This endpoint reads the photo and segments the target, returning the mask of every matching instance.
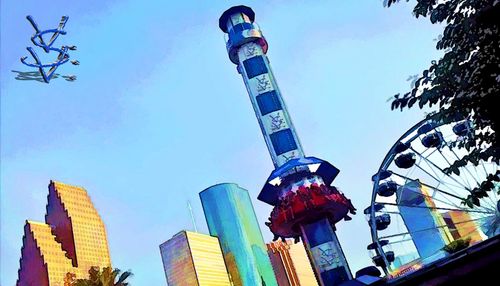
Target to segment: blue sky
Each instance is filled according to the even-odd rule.
[[[412,5],[405,2],[388,9],[383,7],[381,1],[131,1],[27,1],[1,0],[0,92],[1,96],[1,223],[0,285],[14,285],[17,276],[24,221],[28,219],[44,221],[48,181],[52,179],[85,187],[106,224],[113,266],[134,271],[133,285],[166,285],[158,245],[182,229],[192,229],[186,202],[191,200],[199,230],[208,232],[197,193],[209,186],[220,182],[234,182],[249,190],[266,240],[273,238],[264,224],[271,208],[256,200],[257,194],[273,167],[242,81],[226,54],[223,35],[217,24],[219,15],[232,5],[243,4],[251,6],[270,46],[268,55],[306,154],[326,159],[342,171],[334,183],[349,196],[360,211],[370,204],[371,175],[375,173],[389,148],[401,134],[424,116],[424,111],[391,112],[387,99],[395,93],[409,89],[408,76],[417,74],[439,56],[433,40],[442,30],[423,19],[414,19],[411,14]],[[58,77],[47,84],[34,81],[18,81],[11,70],[31,71],[20,63],[19,58],[26,55],[33,29],[24,17],[30,13],[42,28],[54,28],[62,15],[69,15],[65,36],[61,36],[55,44],[77,45],[78,50],[71,53],[71,58],[81,61],[80,67],[67,64],[57,71],[63,75],[74,74],[79,78],[72,83]],[[338,223],[338,235],[353,271],[371,264],[365,246],[370,242],[369,229],[362,214],[357,214],[352,221]]]

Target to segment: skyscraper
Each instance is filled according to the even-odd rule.
[[[219,238],[222,250],[228,271],[235,286],[278,286],[275,278],[270,260],[267,254],[267,250],[256,218],[248,191],[235,184],[227,183],[212,186],[201,192],[200,196],[208,227],[211,235]]]
[[[173,286],[180,286],[184,285],[189,286],[193,285],[206,286],[231,286],[226,267],[217,237],[213,237],[208,235],[186,231],[181,231],[175,235],[169,240],[160,245],[160,251],[162,258],[165,273],[168,285]]]
[[[42,286],[48,286],[63,285],[65,275],[69,272],[76,274],[77,279],[87,277],[90,267],[110,267],[111,264],[105,228],[104,224],[92,203],[85,189],[56,182],[50,180],[47,208],[47,213],[45,217],[45,223],[26,221],[24,229],[23,245],[21,251],[20,267],[18,274],[17,286],[33,285]]]
[[[267,244],[268,251],[279,286],[317,286],[318,284],[305,249],[302,243],[294,243],[290,240],[286,240],[285,243],[279,240]]]
[[[437,210],[436,206],[429,192],[429,188],[421,185],[419,181],[409,181],[399,189],[397,196],[400,214],[407,229],[410,234],[417,251],[421,259],[424,259],[435,255],[442,251],[443,247],[453,240],[451,233],[450,233],[442,216]]]

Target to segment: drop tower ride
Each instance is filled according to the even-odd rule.
[[[263,135],[275,168],[267,180],[258,197],[262,201],[274,206],[273,210],[266,224],[274,235],[274,239],[294,238],[296,242],[302,239],[320,285],[324,286],[337,285],[352,278],[349,267],[335,232],[335,224],[342,219],[349,220],[348,212],[355,214],[355,209],[349,200],[334,187],[330,185],[340,171],[328,162],[314,157],[306,157],[269,64],[267,56],[268,44],[259,28],[254,22],[255,14],[251,8],[244,6],[235,6],[225,11],[219,19],[219,28],[228,35],[226,46],[231,62],[237,65],[237,70],[242,76]]]

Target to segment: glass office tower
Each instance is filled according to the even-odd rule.
[[[201,192],[200,196],[208,227],[211,235],[218,237],[220,242],[225,261],[231,278],[235,286],[278,286],[268,254],[257,220],[248,191],[235,184],[225,183],[212,186]]]
[[[442,248],[453,240],[451,235],[441,214],[438,212],[427,187],[421,185],[419,181],[410,181],[401,187],[398,193],[398,199],[399,211],[408,231],[410,234],[421,259],[425,259],[442,251]]]
[[[218,239],[208,235],[186,231],[181,231],[169,240],[160,245],[160,252],[168,285],[173,286],[189,285],[210,286],[231,286],[223,258]]]

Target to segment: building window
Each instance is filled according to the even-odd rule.
[[[297,146],[292,133],[290,129],[286,129],[270,134],[270,138],[274,149],[277,155],[280,155],[289,151],[297,149]]]
[[[261,56],[257,56],[251,58],[244,61],[243,62],[244,67],[248,77],[250,79],[254,77],[268,72],[268,70],[264,61],[264,58]]]
[[[260,95],[256,97],[257,102],[261,113],[263,115],[282,109],[282,107],[278,97],[276,93],[276,91],[272,90],[274,91],[267,92]]]

